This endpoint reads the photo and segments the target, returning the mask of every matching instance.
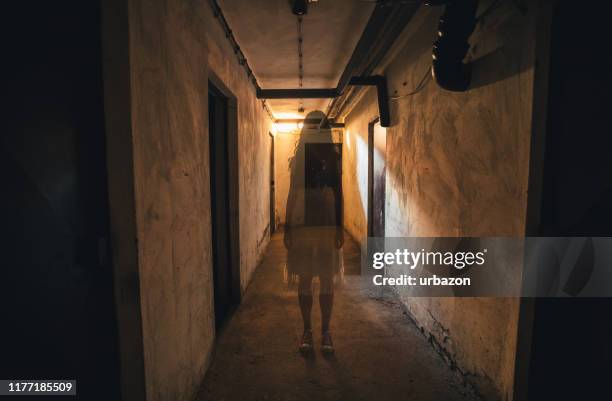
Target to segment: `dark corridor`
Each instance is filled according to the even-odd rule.
[[[609,24],[603,5],[555,0],[514,1],[310,0],[70,0],[63,2],[7,2],[0,27],[3,55],[0,222],[2,251],[0,283],[0,400],[9,399],[60,399],[92,401],[596,401],[609,400],[612,359],[612,185]],[[63,382],[75,380],[76,396],[29,397],[46,390],[7,390],[14,383]],[[546,265],[527,258],[526,242],[552,237],[558,242]],[[565,241],[569,236],[586,240],[573,261]],[[546,278],[529,294],[525,272]],[[487,253],[497,238],[516,240],[510,247]],[[576,289],[561,286],[565,266]],[[482,270],[471,262],[486,253],[489,263]],[[448,252],[435,249],[443,242],[455,243]]]

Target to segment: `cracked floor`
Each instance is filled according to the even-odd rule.
[[[319,351],[320,313],[316,301],[313,307],[313,328],[317,350],[313,356],[304,358],[296,349],[302,332],[302,324],[295,292],[288,291],[283,277],[286,255],[281,234],[274,234],[262,262],[258,268],[238,310],[232,315],[218,337],[213,360],[197,396],[197,401],[233,401],[364,400],[459,401],[468,400],[457,377],[428,343],[426,339],[405,313],[400,305],[391,298],[378,298],[369,296],[362,286],[359,274],[360,254],[356,244],[348,239],[343,248],[345,272],[344,284],[336,293],[331,326],[336,352],[333,358],[323,357]]]

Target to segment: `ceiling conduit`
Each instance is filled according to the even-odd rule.
[[[429,1],[425,4],[433,6],[445,4],[445,9],[439,21],[438,32],[438,37],[434,44],[432,55],[432,75],[437,84],[445,90],[461,92],[467,90],[471,81],[471,63],[463,63],[470,46],[468,40],[476,25],[476,12],[479,0],[447,0],[445,1]]]

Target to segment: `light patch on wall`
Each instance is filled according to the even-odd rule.
[[[426,201],[418,196],[417,183],[411,181],[410,191],[402,190],[408,186],[396,177],[389,168],[386,172],[385,199],[385,235],[391,237],[430,236],[432,237],[450,235],[445,231],[441,231],[440,228],[433,219],[431,207]],[[460,236],[460,232],[456,230],[451,235]]]
[[[303,122],[293,122],[295,121],[287,122],[281,122],[275,122],[273,130],[280,133],[294,133],[299,130],[303,129],[304,125]],[[302,114],[286,112],[282,112],[280,113],[275,113],[274,116],[276,120],[300,120],[304,119],[304,115]]]
[[[358,190],[362,205],[364,206],[364,214],[368,198],[368,143],[359,135],[355,135],[356,153],[356,157],[355,164],[357,168],[357,174],[356,174]],[[347,141],[349,141],[348,137],[351,135],[347,135]]]
[[[279,113],[274,113],[275,120],[276,119],[281,119],[279,120],[288,119],[303,119],[304,115],[302,114],[286,112],[281,112]]]
[[[279,122],[275,123],[274,124],[274,131],[280,133],[292,133],[297,131],[301,128],[298,125],[302,123],[288,122],[277,123]]]

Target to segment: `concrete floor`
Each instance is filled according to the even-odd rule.
[[[316,353],[310,357],[303,357],[296,349],[302,332],[302,324],[295,292],[287,290],[283,277],[286,254],[281,234],[275,234],[272,238],[263,260],[256,272],[240,306],[223,328],[218,338],[213,360],[197,397],[197,401],[302,400],[365,400],[458,401],[467,399],[457,378],[440,357],[433,350],[423,335],[406,315],[398,303],[389,298],[382,299],[369,296],[363,291],[359,275],[360,263],[359,249],[353,241],[347,240],[344,247],[345,283],[336,293],[331,327],[336,350],[335,357],[324,358],[319,351],[320,314],[316,294],[313,309],[313,330],[315,337]]]

